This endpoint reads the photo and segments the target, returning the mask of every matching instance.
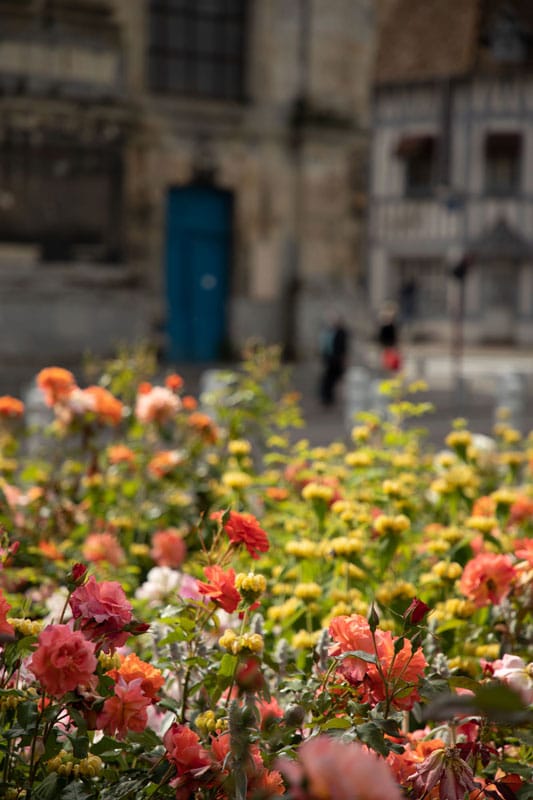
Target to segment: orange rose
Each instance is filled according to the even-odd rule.
[[[18,418],[22,416],[24,412],[24,403],[16,398],[8,395],[0,397],[0,417],[7,418]]]
[[[72,373],[65,369],[58,367],[49,367],[40,371],[37,376],[36,381],[38,386],[45,395],[45,404],[52,406],[68,397],[74,388],[76,388],[76,382]]]

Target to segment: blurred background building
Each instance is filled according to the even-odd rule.
[[[315,351],[319,319],[330,301],[351,318],[363,313],[361,295],[370,85],[379,13],[391,0],[88,0],[0,0],[0,357],[6,370],[27,372],[48,362],[77,363],[82,352],[110,353],[117,341],[152,340],[172,360],[212,360],[236,351],[250,335],[284,342],[290,355]],[[374,299],[382,295],[382,277],[372,283]],[[397,101],[386,93],[377,104]]]
[[[370,199],[369,259],[368,263],[371,306],[377,310],[385,300],[397,300],[414,336],[441,338],[448,332],[450,318],[464,317],[464,339],[473,343],[533,343],[533,2],[523,0],[395,0],[381,32],[375,74]]]

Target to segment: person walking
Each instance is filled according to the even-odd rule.
[[[388,303],[382,309],[379,316],[379,320],[378,341],[382,348],[381,361],[382,368],[389,372],[397,372],[401,367],[401,356],[398,345],[398,334],[397,309],[394,303]]]
[[[335,401],[335,389],[337,384],[342,377],[346,367],[346,359],[348,347],[348,334],[341,316],[334,312],[330,316],[327,324],[320,336],[320,352],[323,368],[320,383],[319,393],[322,405],[327,407],[333,405]]]

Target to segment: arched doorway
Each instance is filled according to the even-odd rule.
[[[214,188],[193,185],[169,189],[167,201],[166,246],[166,271],[168,319],[167,323],[168,355],[172,361],[212,361],[220,357],[226,334],[226,309],[229,279],[232,220],[232,193]]]

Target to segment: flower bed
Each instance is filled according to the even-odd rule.
[[[129,798],[267,798],[284,796],[300,800],[527,798],[530,792],[532,667],[533,490],[531,441],[502,421],[491,439],[473,436],[459,420],[440,453],[430,453],[412,422],[428,408],[416,393],[424,387],[397,379],[383,386],[390,400],[386,418],[362,413],[349,442],[316,448],[291,433],[300,423],[296,396],[283,388],[277,350],[256,350],[211,400],[217,414],[199,409],[178,375],[168,375],[163,385],[151,385],[124,363],[107,365],[98,385],[81,389],[70,372],[51,366],[36,377],[53,419],[38,435],[24,426],[24,407],[16,398],[0,398],[2,549],[0,579],[0,797],[33,800],[117,800]]]

